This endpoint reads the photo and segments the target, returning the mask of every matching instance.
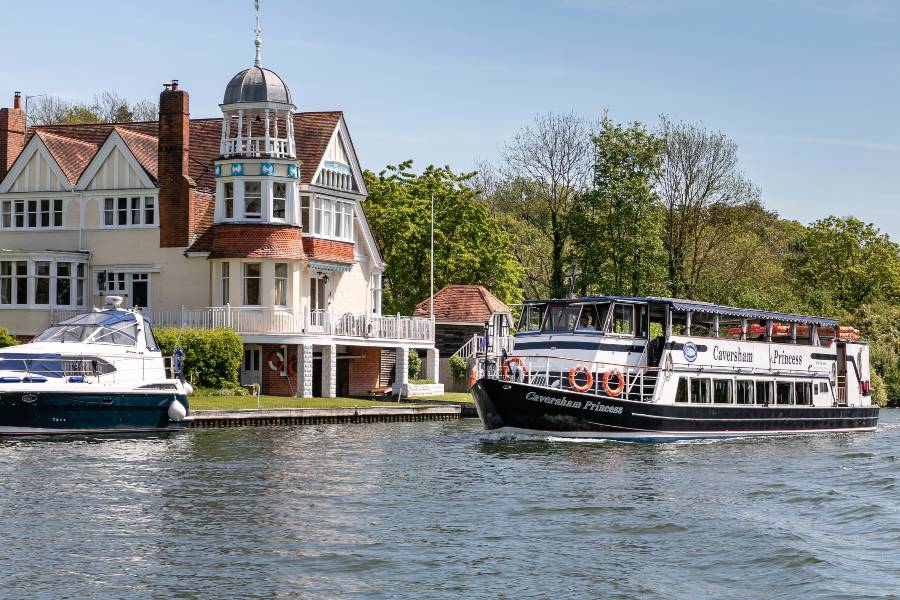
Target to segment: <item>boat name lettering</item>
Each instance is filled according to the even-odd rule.
[[[613,406],[597,403],[590,401],[586,401],[584,408],[587,410],[592,410],[598,412],[604,412],[614,414],[621,414],[623,411],[623,407],[619,406]]]
[[[782,365],[803,365],[803,358],[801,355],[791,354],[783,351],[775,350],[773,352],[773,362]]]
[[[566,397],[558,398],[540,395],[535,392],[528,392],[525,397],[527,400],[560,406],[570,408],[582,408],[582,403],[579,401],[575,401],[567,400]]]
[[[733,350],[722,350],[717,346],[713,346],[713,356],[714,360],[718,360],[732,362],[736,362],[753,363],[753,353],[739,349]]]

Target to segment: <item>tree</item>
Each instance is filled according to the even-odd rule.
[[[604,117],[600,132],[592,138],[595,147],[594,188],[575,200],[570,216],[572,254],[580,270],[579,282],[582,294],[595,293],[636,296],[658,294],[665,288],[665,255],[662,243],[663,224],[662,207],[652,187],[652,179],[659,168],[665,143],[638,123],[625,127]]]
[[[588,186],[591,180],[593,145],[590,138],[592,126],[577,115],[571,114],[550,114],[536,117],[532,123],[521,130],[501,150],[501,163],[499,169],[501,193],[494,198],[503,212],[528,225],[528,233],[544,238],[549,254],[549,278],[545,283],[549,296],[562,297],[567,293],[565,255],[569,234],[569,213],[576,199]]]
[[[364,209],[386,264],[382,286],[383,312],[410,314],[417,303],[429,296],[430,223],[431,198],[433,193],[435,206],[435,290],[451,283],[484,285],[506,303],[515,303],[521,300],[522,267],[512,253],[513,239],[491,217],[485,207],[476,200],[476,190],[469,184],[474,173],[455,174],[449,167],[440,168],[429,165],[421,175],[411,172],[412,160],[396,166],[389,166],[378,174],[366,171],[364,175],[369,194]]]
[[[793,254],[789,257],[788,264],[798,285],[810,306],[821,312],[831,312],[842,309],[852,311],[866,303],[878,300],[900,301],[900,247],[873,225],[852,217],[839,218],[831,216],[815,222],[798,235],[792,245]]]
[[[660,174],[656,181],[656,189],[665,208],[665,224],[664,243],[667,254],[667,264],[670,293],[676,297],[692,297],[710,262],[722,246],[746,227],[746,219],[756,210],[760,193],[737,169],[737,145],[722,133],[709,131],[699,125],[674,123],[663,115],[657,134],[666,140],[666,149]]]
[[[108,91],[95,95],[91,104],[70,101],[54,96],[44,96],[35,98],[28,106],[27,122],[29,126],[64,124],[80,124],[149,121],[158,120],[158,107],[153,101],[141,100],[132,104],[115,92]]]

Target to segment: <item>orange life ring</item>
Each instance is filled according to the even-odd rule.
[[[621,394],[625,387],[625,379],[621,371],[614,369],[615,370],[606,371],[603,376],[602,383],[603,390],[611,397],[616,397]],[[610,387],[609,381],[612,375],[616,376],[617,383],[615,387]]]
[[[519,364],[522,372],[522,380],[524,380],[528,372],[526,364],[523,358],[517,356],[513,356],[506,360],[503,365],[502,375],[504,380],[510,381],[510,366],[514,363]]]
[[[290,358],[287,365],[287,372],[290,377],[296,378],[297,374],[297,357],[295,356]]]
[[[470,371],[470,375],[469,379],[468,386],[471,389],[474,385],[476,381],[475,369],[474,365]]]
[[[586,392],[591,388],[594,382],[593,375],[584,365],[578,364],[578,365],[571,367],[569,371],[569,382],[571,387],[578,392]],[[582,385],[577,384],[576,377],[580,373],[584,373],[586,377],[586,382]]]
[[[282,352],[274,351],[269,354],[267,358],[268,364],[269,369],[273,371],[280,371],[283,367],[284,359],[281,353]]]

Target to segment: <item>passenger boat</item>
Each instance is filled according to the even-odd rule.
[[[167,376],[166,364],[147,319],[139,311],[120,309],[121,297],[108,297],[109,308],[81,314],[53,325],[29,343],[0,350],[0,436],[80,434],[162,431],[184,428],[188,419],[188,396],[192,391],[189,384]]]
[[[880,412],[870,398],[869,348],[857,331],[826,318],[762,311],[667,298],[602,297],[526,302],[511,348],[493,367],[485,354],[479,369],[483,374],[471,391],[485,429],[553,437],[602,438],[645,441],[875,430]]]

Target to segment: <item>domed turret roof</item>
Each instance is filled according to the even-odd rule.
[[[257,66],[239,72],[233,77],[227,86],[224,96],[223,104],[230,104],[244,102],[271,102],[287,104],[292,104],[290,91],[282,79],[274,71]]]

